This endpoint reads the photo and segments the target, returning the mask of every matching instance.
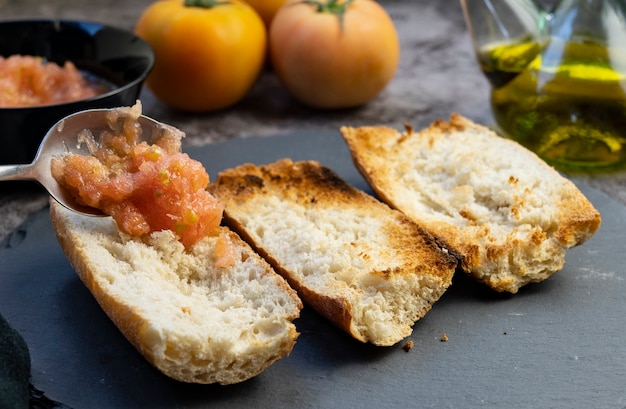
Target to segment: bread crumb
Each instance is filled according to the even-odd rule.
[[[412,349],[414,345],[413,341],[409,340],[404,344],[402,348],[407,352],[408,352]]]
[[[443,333],[443,334],[440,340],[442,342],[446,342],[448,341],[448,337],[446,333]]]
[[[405,132],[408,134],[412,134],[414,132],[414,128],[413,127],[410,123],[406,122],[405,121],[404,126]]]

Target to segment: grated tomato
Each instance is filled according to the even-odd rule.
[[[53,62],[47,62],[42,58],[30,56],[13,55],[6,58],[0,56],[0,107],[24,107],[53,104],[68,102],[93,97],[106,91],[103,86],[89,82],[79,71],[73,63],[68,60],[62,67]]]
[[[165,128],[163,135],[153,144],[139,141],[140,135],[136,120],[141,114],[140,102],[133,107],[113,109],[109,122],[110,132],[103,133],[97,146],[92,151],[92,156],[69,154],[53,161],[52,169],[55,179],[72,191],[83,205],[94,207],[113,217],[122,231],[134,236],[140,236],[165,229],[173,231],[187,248],[207,235],[215,234],[222,218],[223,206],[206,189],[209,183],[209,176],[201,163],[180,152],[182,133],[174,128]]]

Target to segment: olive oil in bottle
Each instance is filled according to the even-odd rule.
[[[506,135],[526,146],[555,166],[585,168],[615,166],[626,163],[626,50],[611,49],[605,46],[589,41],[582,42],[562,41],[552,37],[549,45],[541,47],[537,42],[526,41],[485,47],[479,54],[482,69],[492,84],[492,105],[494,116]]]
[[[477,57],[481,69],[493,87],[502,87],[519,75],[537,56],[541,50],[541,46],[538,41],[533,41],[529,36],[521,40],[490,45],[484,47],[478,50]]]

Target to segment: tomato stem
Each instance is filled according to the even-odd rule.
[[[301,2],[312,5],[316,7],[318,12],[323,13],[329,13],[334,14],[341,15],[345,14],[347,7],[355,0],[349,0],[340,3],[340,0],[330,0],[326,2],[318,0],[304,0]]]
[[[317,12],[322,13],[328,13],[337,15],[339,20],[342,31],[343,31],[344,21],[344,17],[346,12],[348,8],[355,0],[347,0],[343,2],[340,0],[330,0],[326,1],[320,0],[302,0],[302,3],[308,4],[314,6]]]
[[[185,0],[183,4],[187,7],[212,8],[217,6],[230,4],[231,2],[227,0]]]

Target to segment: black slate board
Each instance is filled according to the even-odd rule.
[[[626,232],[626,208],[598,191],[582,186],[583,191],[602,213],[604,224],[592,240],[568,253],[566,268],[545,282],[525,287],[515,296],[497,294],[459,275],[449,290],[413,330],[413,349],[406,353],[401,343],[388,349],[361,344],[336,329],[306,307],[297,323],[301,335],[292,353],[254,379],[232,386],[182,384],[168,379],[150,366],[113,326],[70,267],[56,242],[46,210],[33,216],[6,240],[0,251],[0,313],[24,336],[31,350],[33,384],[51,397],[75,409],[122,408],[432,408],[626,408],[626,274],[623,262]],[[263,138],[239,139],[200,148],[188,148],[189,155],[202,161],[213,178],[222,169],[246,162],[267,163],[284,157],[319,160],[356,186],[371,192],[354,167],[339,132],[307,132]]]

